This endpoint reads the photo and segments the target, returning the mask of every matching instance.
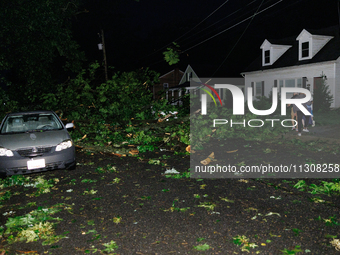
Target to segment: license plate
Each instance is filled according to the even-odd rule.
[[[38,160],[33,160],[27,161],[27,166],[28,170],[40,168],[44,168],[45,166],[45,159],[40,159]]]

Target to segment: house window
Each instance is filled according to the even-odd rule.
[[[280,88],[282,87],[293,88],[297,87],[301,88],[302,86],[302,78],[296,78],[298,79],[293,79],[279,80]],[[293,93],[287,93],[286,98],[291,98],[293,95]]]
[[[301,45],[301,56],[302,58],[306,58],[309,57],[309,42],[303,42]]]
[[[163,89],[165,90],[169,88],[169,84],[167,83],[163,83]]]
[[[285,87],[295,87],[295,79],[288,79],[286,80],[285,81]]]
[[[270,50],[266,50],[265,52],[264,50],[264,63],[266,64],[270,64]]]
[[[188,73],[187,74],[187,81],[190,82],[190,80],[192,77],[192,72]]]
[[[301,88],[302,86],[302,80],[303,79],[299,78],[297,80],[297,87]]]
[[[196,96],[200,97],[200,89],[195,89],[194,91],[194,95],[198,95]]]
[[[263,87],[264,83],[265,82],[256,82],[255,85],[255,94],[256,98],[258,96],[263,96],[264,94],[264,90],[263,92],[264,88],[263,89],[264,85]]]
[[[300,87],[301,89],[302,85],[302,78],[296,78],[298,79],[293,79],[279,80],[279,86],[282,87]]]
[[[215,89],[221,100],[223,100],[223,89]],[[215,93],[213,93],[214,98],[217,99],[217,97]]]

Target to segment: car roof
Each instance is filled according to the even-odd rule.
[[[8,113],[7,116],[18,115],[20,114],[21,115],[38,114],[43,113],[50,113],[54,114],[54,112],[50,110],[36,110],[32,111],[26,111],[18,112]]]

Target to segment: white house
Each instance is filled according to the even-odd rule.
[[[300,34],[295,37],[276,40],[265,39],[260,47],[262,54],[241,74],[245,79],[245,93],[247,93],[247,87],[253,87],[253,98],[260,96],[269,96],[273,87],[278,87],[280,92],[280,87],[300,87],[309,89],[312,93],[322,80],[322,75],[325,79],[334,98],[331,107],[335,108],[340,107],[340,45],[339,26],[318,30],[303,29]],[[287,97],[292,96],[287,94]]]

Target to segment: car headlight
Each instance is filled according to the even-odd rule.
[[[56,146],[56,151],[59,151],[72,147],[73,143],[72,144],[72,140],[66,140],[62,142]]]
[[[14,155],[12,151],[2,147],[0,147],[0,156],[5,156],[10,157]]]

